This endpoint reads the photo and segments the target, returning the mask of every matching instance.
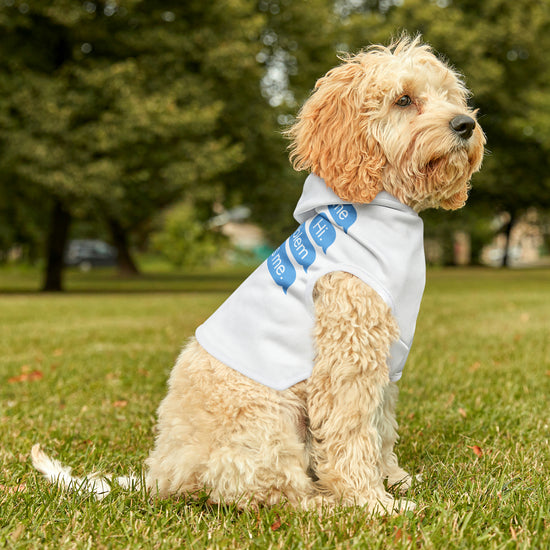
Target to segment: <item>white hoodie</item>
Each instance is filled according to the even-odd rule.
[[[196,338],[203,348],[220,361],[254,380],[277,390],[284,390],[310,376],[314,365],[315,353],[312,331],[314,322],[313,288],[318,278],[330,272],[343,271],[355,275],[375,290],[391,309],[399,325],[400,339],[391,346],[388,362],[390,380],[397,381],[400,377],[411,346],[425,282],[425,265],[423,243],[423,222],[417,213],[386,192],[382,192],[369,204],[346,203],[327,187],[324,180],[312,174],[306,179],[303,192],[293,216],[301,225],[265,262],[261,264],[196,332]]]

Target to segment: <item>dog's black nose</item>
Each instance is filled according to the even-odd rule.
[[[475,120],[470,117],[466,115],[458,115],[453,118],[449,123],[451,128],[457,135],[463,139],[467,140],[471,137],[476,124]]]

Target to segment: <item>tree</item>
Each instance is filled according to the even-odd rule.
[[[301,192],[305,175],[295,173],[290,164],[286,150],[289,142],[283,137],[283,131],[292,120],[299,106],[313,88],[315,81],[335,63],[335,24],[337,19],[334,13],[332,0],[259,0],[255,9],[262,22],[253,69],[255,81],[249,81],[245,84],[224,72],[220,73],[213,64],[212,69],[218,73],[220,87],[226,92],[222,132],[243,145],[244,162],[237,165],[224,176],[225,191],[224,200],[230,207],[243,202],[251,207],[252,219],[260,224],[273,244],[278,244],[295,224],[291,214]]]
[[[0,139],[4,146],[0,162],[13,180],[48,196],[42,206],[50,209],[47,277],[43,287],[48,290],[61,290],[62,265],[59,250],[63,250],[71,218],[78,209],[103,217],[121,249],[128,233],[151,218],[159,210],[187,192],[210,202],[221,192],[219,176],[244,160],[242,143],[220,131],[224,122],[224,90],[219,89],[214,67],[221,65],[228,78],[247,78],[254,69],[261,18],[255,12],[255,4],[247,0],[208,3],[189,1],[184,3],[137,0],[115,3],[110,1],[74,3],[67,0],[53,0],[46,5],[39,1],[0,7],[0,54],[1,89],[0,111],[6,123],[0,130]]]
[[[406,28],[411,34],[419,32],[464,72],[468,86],[474,90],[473,105],[479,108],[490,151],[481,174],[476,177],[469,208],[484,213],[507,210],[513,218],[529,205],[550,208],[550,187],[547,167],[550,131],[548,88],[550,72],[545,53],[549,39],[549,0],[508,2],[504,0],[405,1],[371,0],[271,0],[197,1],[123,0],[117,1],[30,0],[2,3],[0,10],[0,209],[8,223],[0,221],[0,243],[42,241],[48,260],[44,288],[61,289],[62,253],[74,216],[101,220],[129,271],[135,267],[129,250],[133,235],[147,232],[155,213],[186,198],[194,204],[201,222],[210,215],[213,201],[232,206],[243,201],[252,207],[253,218],[262,224],[275,243],[294,225],[291,215],[305,176],[293,173],[284,151],[286,144],[281,133],[321,75],[337,62],[336,51],[355,51],[373,42],[387,42]],[[468,219],[458,212],[457,224]]]
[[[179,268],[210,264],[220,257],[220,251],[226,243],[225,237],[219,232],[214,232],[205,224],[198,219],[196,210],[190,202],[180,202],[164,212],[164,223],[162,229],[152,234],[152,241],[153,247],[157,251],[173,265]]]

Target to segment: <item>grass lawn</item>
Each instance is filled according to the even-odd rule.
[[[414,514],[372,519],[359,508],[340,510],[325,517],[278,507],[254,513],[181,500],[150,501],[141,491],[127,492],[117,488],[103,501],[76,494],[65,494],[47,485],[28,463],[31,444],[40,441],[51,455],[74,467],[76,475],[97,469],[121,475],[139,467],[152,446],[155,409],[165,392],[166,379],[183,342],[240,281],[243,272],[197,274],[187,277],[161,276],[126,282],[115,279],[110,273],[70,274],[67,295],[45,295],[27,291],[37,283],[35,274],[0,273],[0,287],[9,290],[0,297],[0,548],[325,548],[550,549],[550,270],[505,271],[481,270],[430,270],[413,349],[402,379],[398,415],[401,437],[397,452],[406,470],[423,473],[423,483],[413,487],[408,497],[419,504]]]

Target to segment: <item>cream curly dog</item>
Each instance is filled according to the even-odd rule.
[[[402,38],[389,47],[375,46],[348,58],[321,78],[289,131],[294,168],[311,172],[294,216],[302,225],[202,327],[182,352],[170,376],[168,394],[159,407],[157,442],[147,461],[146,485],[160,496],[190,494],[205,488],[213,502],[236,502],[240,507],[285,502],[304,508],[338,505],[360,505],[373,512],[409,509],[413,504],[388,494],[383,481],[408,489],[412,477],[399,467],[393,448],[398,436],[395,415],[397,385],[411,343],[424,283],[421,210],[431,207],[459,209],[467,199],[470,177],[481,165],[485,137],[467,103],[468,92],[459,76],[417,39]],[[70,473],[35,447],[33,453],[34,465],[52,479],[71,484]]]

